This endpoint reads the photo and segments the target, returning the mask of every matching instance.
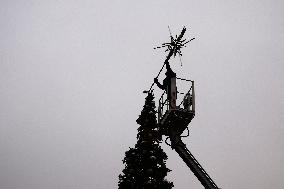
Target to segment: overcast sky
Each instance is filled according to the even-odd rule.
[[[145,94],[141,92],[149,87],[159,70],[166,55],[162,50],[153,50],[154,47],[169,40],[168,24],[174,34],[178,34],[185,25],[188,30],[184,36],[196,38],[187,48],[183,49],[182,68],[178,59],[171,61],[174,71],[180,76],[194,80],[196,85],[196,116],[190,125],[190,137],[183,139],[189,149],[221,189],[230,189],[282,189],[284,172],[284,127],[284,65],[284,3],[280,0],[270,0],[184,1],[161,0],[149,1],[113,0],[109,1],[87,0],[50,0],[46,1],[0,0],[0,189],[106,189],[117,188],[118,177],[124,166],[122,162],[124,152],[135,145],[138,126],[135,121],[138,117],[144,103]],[[176,189],[199,189],[203,188],[182,160],[170,147],[163,144],[163,148],[169,157],[166,165],[172,170],[167,178],[174,183]]]

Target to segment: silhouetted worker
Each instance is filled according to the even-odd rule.
[[[175,81],[174,83],[172,83],[172,79],[176,77],[176,73],[173,72],[170,66],[168,60],[166,63],[165,61],[167,72],[166,70],[165,76],[166,74],[166,78],[163,80],[163,84],[160,84],[157,78],[154,78],[154,81],[160,89],[165,90],[166,90],[167,95],[167,99],[168,99],[170,105],[172,105],[172,97],[171,97],[173,94],[175,97],[176,93],[175,87],[176,86],[172,86],[173,84],[175,85]],[[176,108],[174,107],[170,106],[173,108]],[[174,94],[173,93],[174,91]]]

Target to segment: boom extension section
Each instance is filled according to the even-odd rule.
[[[219,189],[212,179],[210,177],[198,162],[187,148],[185,144],[182,141],[180,136],[178,135],[173,131],[171,131],[169,136],[171,141],[171,145],[172,147],[179,155],[191,170],[205,188],[206,189]]]

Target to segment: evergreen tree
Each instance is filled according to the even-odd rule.
[[[125,167],[122,174],[119,175],[119,179],[118,188],[121,189],[170,189],[173,187],[173,183],[166,180],[165,178],[167,174],[170,170],[166,166],[165,161],[166,163],[167,156],[165,152],[160,148],[159,141],[161,140],[161,136],[158,132],[157,122],[156,118],[154,97],[152,92],[149,92],[146,98],[144,106],[140,116],[136,121],[140,126],[138,129],[137,139],[137,143],[134,148],[130,148],[125,154],[125,157],[123,161]]]

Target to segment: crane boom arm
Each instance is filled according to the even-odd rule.
[[[171,145],[174,150],[175,148],[175,150],[187,165],[198,179],[205,188],[206,189],[219,189],[212,179],[210,177],[198,162],[187,148],[186,146],[182,141],[179,135],[173,133],[171,134],[170,135]]]

